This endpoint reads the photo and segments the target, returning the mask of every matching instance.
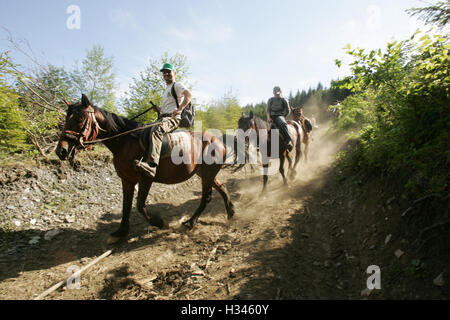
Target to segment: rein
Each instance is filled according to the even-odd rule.
[[[137,128],[109,137],[100,139],[96,139],[91,141],[85,141],[84,144],[92,144],[109,140],[117,138],[131,133],[134,132],[141,130],[158,125],[161,122],[159,121]]]
[[[153,123],[117,134],[113,136],[105,138],[99,139],[95,139],[100,131],[107,132],[107,131],[101,128],[96,119],[95,115],[95,111],[91,106],[87,111],[89,114],[83,125],[83,128],[81,132],[76,132],[69,130],[65,130],[62,135],[62,136],[67,138],[73,140],[77,141],[79,145],[86,149],[87,145],[91,145],[96,143],[105,141],[113,139],[141,130],[158,125],[162,121],[157,121]],[[88,137],[89,129],[92,129]]]

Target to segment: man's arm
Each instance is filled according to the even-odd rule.
[[[178,109],[173,112],[173,115],[174,117],[181,113],[184,108],[191,102],[192,98],[192,94],[189,89],[185,89],[182,94],[184,98]]]

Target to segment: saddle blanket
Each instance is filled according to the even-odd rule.
[[[161,148],[160,159],[166,158],[171,156],[172,150],[179,145],[178,149],[183,153],[180,156],[184,154],[189,154],[191,151],[191,135],[189,131],[185,130],[181,130],[170,133],[164,135]],[[150,136],[152,128],[148,128],[143,131],[140,137],[140,141],[141,145],[145,150],[149,150],[151,147],[151,141]]]

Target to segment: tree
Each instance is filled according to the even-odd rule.
[[[69,73],[63,68],[50,65],[44,66],[34,74],[26,74],[15,67],[16,90],[19,95],[18,106],[23,113],[23,115],[27,121],[27,131],[29,140],[33,143],[38,151],[45,157],[55,149],[57,144],[64,120],[67,107],[62,100],[65,99],[71,101],[79,98],[75,94],[74,87]]]
[[[187,76],[189,75],[189,67],[186,56],[178,53],[171,57],[166,51],[160,58],[154,60],[150,59],[148,67],[135,78],[133,78],[133,82],[129,87],[129,92],[127,92],[127,96],[122,102],[122,106],[126,113],[127,117],[131,118],[148,109],[151,107],[151,102],[157,105],[160,105],[162,101],[162,95],[166,87],[166,84],[162,76],[160,69],[166,63],[171,63],[175,68],[177,74],[175,80],[176,82],[183,81],[189,88],[189,84],[186,83]],[[138,118],[138,121],[145,122],[153,122],[156,118],[156,114],[154,111],[150,111]]]
[[[219,99],[212,101],[206,111],[201,111],[196,114],[196,121],[202,121],[202,130],[211,129],[215,129],[219,130],[224,133],[228,129],[236,129],[243,110],[240,106],[237,98],[230,89]]]
[[[72,80],[78,91],[77,96],[81,96],[82,93],[86,94],[96,105],[110,112],[117,112],[117,108],[115,106],[115,97],[114,93],[115,83],[115,75],[113,71],[113,57],[105,57],[104,50],[100,45],[94,45],[92,49],[86,51],[86,57],[81,64],[81,68],[77,63],[71,75]]]
[[[242,112],[246,113],[247,115],[251,112],[253,112],[253,114],[265,120],[266,119],[267,103],[265,102],[261,102],[254,105],[253,104],[249,104],[242,108]]]
[[[27,135],[25,130],[26,124],[23,113],[17,108],[17,103],[19,96],[7,82],[7,77],[14,74],[13,65],[10,58],[7,53],[1,53],[0,56],[0,152],[14,152],[26,148],[26,139]]]
[[[447,0],[443,1],[440,1],[434,5],[422,8],[412,8],[406,11],[412,16],[418,15],[417,16],[426,23],[435,25],[441,29],[445,27],[449,21],[450,17],[450,2]]]
[[[336,126],[345,129],[351,127],[356,129],[354,136],[360,143],[345,159],[349,168],[382,171],[405,183],[406,190],[414,197],[433,195],[444,198],[448,196],[448,155],[450,136],[448,125],[450,118],[448,111],[450,96],[448,72],[449,53],[448,36],[422,34],[418,41],[416,33],[411,39],[400,42],[388,43],[385,50],[372,50],[368,52],[362,49],[347,48],[347,52],[354,60],[350,63],[352,75],[340,83],[343,87],[352,91],[353,95],[346,98],[339,107],[340,116]]]

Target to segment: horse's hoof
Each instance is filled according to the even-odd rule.
[[[116,244],[122,240],[122,238],[120,237],[109,236],[108,241],[107,239],[107,244],[109,245]]]
[[[230,209],[227,213],[227,216],[228,220],[232,219],[235,213],[235,210],[234,209]]]
[[[184,222],[181,224],[190,230],[192,230],[194,226],[193,222],[190,220],[188,220]]]

